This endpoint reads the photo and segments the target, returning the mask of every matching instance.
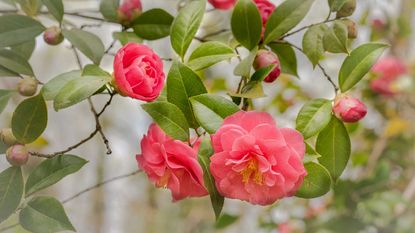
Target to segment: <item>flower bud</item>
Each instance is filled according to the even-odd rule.
[[[15,144],[17,144],[17,140],[13,134],[11,128],[5,128],[0,131],[0,138],[3,143],[9,146],[11,146]]]
[[[14,166],[21,166],[27,163],[29,157],[29,153],[25,146],[17,144],[18,145],[14,145],[7,149],[6,154],[6,158],[9,163]]]
[[[337,13],[336,16],[338,18],[346,17],[351,16],[354,12],[356,8],[356,0],[348,0]]]
[[[36,93],[38,84],[38,81],[32,77],[28,77],[21,79],[18,84],[18,92],[23,96],[32,96]]]
[[[123,2],[118,9],[118,21],[123,25],[129,27],[133,21],[141,15],[142,11],[142,7],[141,0],[124,0]]]
[[[367,108],[364,103],[363,103],[359,100],[357,98],[353,98],[347,95],[340,95],[336,97],[335,102],[333,107],[333,111],[337,118],[341,119],[344,122],[356,122],[362,119],[367,113]]]
[[[59,27],[55,26],[54,26],[47,28],[44,33],[43,36],[45,42],[50,45],[56,45],[60,44],[63,40],[64,38]]]
[[[349,39],[353,39],[357,38],[358,33],[357,26],[355,22],[349,19],[345,19],[344,21],[343,19],[343,23],[347,26],[348,36]]]
[[[277,55],[274,53],[270,51],[266,50],[259,50],[253,64],[253,65],[256,71],[262,68],[267,67],[274,64],[276,65],[275,67],[270,73],[264,80],[264,81],[268,83],[272,83],[274,81],[279,77],[281,73],[281,69],[280,62]]]

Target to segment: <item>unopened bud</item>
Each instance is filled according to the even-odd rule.
[[[44,40],[47,44],[52,45],[56,45],[60,44],[63,40],[64,38],[59,27],[55,26],[54,26],[46,29],[43,35]]]
[[[337,18],[341,18],[351,16],[354,12],[356,9],[356,0],[348,0],[337,13],[336,16]]]
[[[25,146],[17,144],[18,145],[14,145],[7,149],[6,154],[6,158],[9,163],[13,166],[21,166],[27,163],[29,157],[29,153]]]
[[[5,128],[0,131],[0,138],[3,143],[9,146],[11,146],[15,144],[17,144],[17,140],[13,134],[11,128]]]
[[[344,21],[343,19],[343,23],[347,26],[348,36],[349,39],[353,39],[357,38],[358,33],[357,26],[355,22],[349,19],[345,19]]]
[[[131,26],[131,23],[142,14],[142,7],[141,0],[124,0],[123,2],[118,9],[118,20],[122,25],[127,26]]]
[[[336,97],[335,102],[333,107],[333,111],[336,116],[336,117],[345,122],[350,122],[348,123],[356,122],[362,119],[367,113],[367,108],[364,103],[357,99],[344,94]]]
[[[281,72],[281,68],[279,59],[277,55],[271,51],[265,50],[259,50],[253,64],[255,70],[259,70],[259,69],[267,67],[271,65],[275,65],[275,67],[270,73],[264,80],[266,82],[270,83],[274,81],[280,76]]]
[[[22,79],[21,79],[18,84],[18,91],[21,95],[26,96],[32,96],[36,93],[38,84],[38,81],[32,77],[27,77]]]

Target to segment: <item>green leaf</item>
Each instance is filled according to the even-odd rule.
[[[18,77],[19,75],[19,74],[12,71],[0,65],[0,77]]]
[[[231,26],[232,32],[236,40],[243,46],[249,50],[251,50],[259,44],[261,38],[262,24],[262,20],[259,11],[257,7],[252,0],[238,0],[238,1],[234,8],[231,19]]]
[[[30,143],[34,141],[42,134],[46,127],[48,118],[47,107],[43,96],[41,93],[36,96],[26,99],[19,104],[15,110],[13,114],[12,121],[12,129],[13,133],[17,140],[21,143],[26,144]]]
[[[67,82],[59,91],[54,100],[54,109],[57,111],[61,109],[69,107],[82,101],[86,99],[91,96],[105,85],[111,81],[109,77],[104,75],[100,76],[92,76],[88,75],[77,78],[75,78],[72,80]]]
[[[81,71],[79,70],[75,70],[60,74],[49,81],[42,87],[41,92],[42,92],[45,99],[46,100],[51,100],[55,99],[58,94],[63,87],[69,82],[75,79],[77,79],[81,77]]]
[[[327,193],[330,189],[331,185],[331,178],[328,172],[324,167],[319,164],[311,162],[304,165],[306,170],[308,174],[304,179],[303,183],[299,190],[296,192],[295,196],[308,199],[322,196]]]
[[[258,69],[251,77],[249,82],[261,82],[273,71],[276,66],[277,65],[274,64]]]
[[[322,156],[321,155],[317,153],[313,147],[308,143],[306,141],[306,152],[303,161],[304,165],[306,163],[313,162],[317,163],[318,162],[318,158]]]
[[[178,15],[173,22],[171,28],[171,43],[173,48],[179,56],[183,59],[189,46],[193,39],[200,25],[205,11],[206,1],[204,0],[199,0],[193,1],[187,3],[185,7],[181,9]]]
[[[76,231],[68,218],[62,205],[59,201],[52,197],[40,196],[42,197],[36,197],[30,200],[24,208],[20,211],[19,218],[19,222],[22,227],[27,230],[34,233],[46,233],[44,232],[53,233],[67,230],[72,231]]]
[[[286,0],[274,10],[267,22],[265,33],[265,37],[264,44],[268,44],[273,41],[279,38],[293,28],[302,21],[302,20],[306,15],[310,9],[312,4],[313,4],[314,0]]]
[[[312,63],[314,68],[318,63],[323,58],[325,50],[324,47],[323,39],[326,32],[326,31],[330,29],[325,24],[321,24],[319,25],[315,25],[308,29],[304,35],[302,43],[302,47],[305,54]]]
[[[119,0],[101,0],[100,6],[99,9],[104,18],[112,22],[117,22],[118,20],[118,16]]]
[[[236,97],[247,98],[252,99],[266,97],[263,90],[262,82],[258,81],[253,81],[251,82],[250,82],[242,88],[241,93],[232,93],[231,96]]]
[[[26,42],[31,41],[45,30],[45,27],[37,21],[29,17],[21,15],[13,14],[5,15],[0,16],[0,48],[10,46],[17,45]]]
[[[208,191],[210,196],[211,202],[216,218],[219,219],[220,214],[222,210],[224,202],[224,197],[220,195],[216,188],[215,181],[213,177],[210,172],[210,158],[214,152],[212,147],[211,142],[209,137],[205,137],[202,141],[199,148],[198,156],[198,160],[203,170],[204,184]]]
[[[301,109],[297,117],[296,122],[296,127],[303,135],[305,139],[309,138],[315,135],[325,128],[331,119],[332,114],[332,101],[325,99],[315,99],[306,103]]]
[[[5,49],[0,49],[0,66],[6,67],[9,70],[16,73],[27,75],[34,76],[33,70],[32,69],[30,65],[25,58],[24,58],[18,54],[13,51]]]
[[[277,54],[279,58],[281,64],[281,68],[283,73],[290,74],[295,76],[298,77],[297,66],[297,60],[295,52],[291,45],[285,43],[281,43],[277,44],[278,43],[271,43],[273,44],[269,44],[269,46],[273,52]]]
[[[348,35],[347,26],[344,24],[340,22],[335,22],[332,27],[325,30],[325,34],[323,40],[324,45],[324,49],[329,52],[336,53],[349,53],[348,50],[347,45]]]
[[[319,133],[316,143],[316,151],[322,156],[318,158],[319,163],[325,167],[329,172],[332,178],[336,181],[340,176],[344,170],[348,162],[350,156],[351,150],[351,145],[349,136],[347,131],[343,123],[338,119],[334,116],[332,116],[331,120],[324,130]]]
[[[10,49],[22,57],[26,60],[30,59],[31,56],[36,46],[36,42],[35,40],[31,40],[17,45],[11,46]]]
[[[212,41],[213,42],[208,42],[200,44],[192,53],[189,58],[187,65],[194,70],[199,70],[204,69],[222,61],[227,60],[235,56],[233,49],[226,45],[220,42]]]
[[[250,51],[249,55],[243,59],[242,60],[235,68],[234,71],[234,75],[238,76],[249,77],[250,75],[251,70],[253,62],[254,62],[258,49],[258,47],[255,47],[254,49]]]
[[[134,32],[124,31],[122,32],[113,32],[113,38],[120,41],[120,42],[123,46],[130,42],[141,43],[142,43],[143,39],[137,36]]]
[[[0,223],[7,219],[11,214],[13,214],[19,205],[23,195],[23,191],[24,183],[22,173],[20,167],[10,167],[0,173]]]
[[[14,91],[10,90],[0,89],[0,113],[2,113],[6,106]]]
[[[184,115],[179,108],[175,105],[171,103],[163,101],[158,102],[149,103],[141,105],[141,106],[153,119],[160,127],[164,132],[173,138],[178,140],[187,141],[189,138],[189,126],[186,119]]]
[[[332,12],[336,12],[339,11],[348,0],[328,0],[330,8]]]
[[[215,226],[216,229],[223,229],[231,225],[236,222],[239,218],[240,217],[236,215],[222,214],[219,219],[216,221]]]
[[[112,75],[105,71],[97,65],[93,64],[88,64],[83,68],[81,76],[97,76],[106,77],[108,81],[109,80],[112,79]]]
[[[170,33],[171,25],[174,19],[170,14],[162,9],[156,8],[157,9],[152,9],[145,12],[140,15],[133,23],[133,28],[136,35],[144,39],[149,40],[154,40],[162,38],[168,36]]]
[[[105,52],[105,48],[100,38],[94,34],[89,32],[74,28],[75,29],[67,30],[65,29],[61,31],[66,39],[67,39],[78,49],[87,57],[96,64],[99,64]]]
[[[49,11],[55,18],[58,22],[62,22],[63,17],[64,13],[64,6],[62,0],[42,0],[42,3],[47,7]]]
[[[207,132],[211,134],[215,133],[218,128],[222,125],[224,118],[237,112],[240,111],[239,107],[229,100],[217,95],[209,94],[204,94],[196,96],[190,98],[191,103],[194,114],[198,122]]]
[[[36,192],[52,185],[56,183],[68,175],[76,172],[82,168],[88,161],[84,159],[74,155],[60,155],[50,159],[44,160],[41,164],[36,167],[30,174],[27,180],[25,188],[25,195],[26,197]]]
[[[340,88],[342,92],[346,92],[359,82],[370,70],[382,53],[387,46],[388,45],[377,43],[368,43],[360,46],[353,50],[349,56],[344,61],[339,72],[339,80]]]
[[[197,95],[207,93],[207,91],[203,83],[197,74],[192,70],[190,68],[179,62],[174,62],[171,67],[168,75],[167,82],[167,98],[169,102],[175,104],[184,114],[188,122],[191,127],[197,127],[198,125],[193,115],[191,104],[189,98]]]

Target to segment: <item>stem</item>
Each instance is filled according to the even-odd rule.
[[[342,18],[334,19],[329,19],[329,18],[331,14],[329,14],[328,18],[325,20],[324,21],[312,24],[302,27],[296,30],[286,34],[284,36],[280,37],[280,41],[281,40],[285,38],[295,34],[311,27],[326,23],[335,21],[340,19]]]

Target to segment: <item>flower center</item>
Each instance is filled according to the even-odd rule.
[[[166,188],[171,175],[171,170],[169,169],[167,169],[163,176],[159,178],[160,179],[156,182],[156,186],[159,188],[161,187]]]
[[[260,185],[264,184],[263,183],[263,176],[258,167],[258,161],[255,159],[251,159],[245,169],[241,171],[242,178],[242,182],[246,184],[247,183],[251,180],[257,184]]]

